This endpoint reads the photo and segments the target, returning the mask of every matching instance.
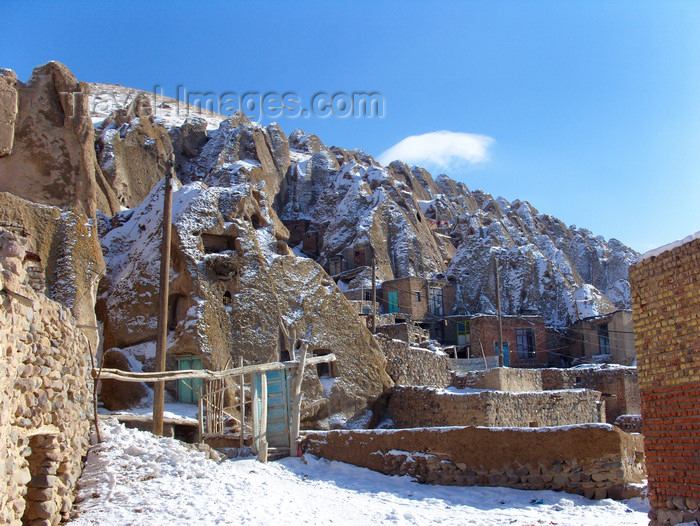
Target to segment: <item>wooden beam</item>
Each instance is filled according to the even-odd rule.
[[[306,363],[307,359],[308,343],[304,342],[300,349],[299,365],[293,378],[291,406],[291,419],[289,439],[290,455],[297,456],[298,449],[296,443],[299,436],[301,399],[302,399],[301,391]]]
[[[260,432],[260,437],[258,455],[258,459],[262,462],[267,462],[268,453],[267,430],[267,405],[268,401],[267,384],[267,380],[266,373],[262,372],[260,376],[261,380],[261,390],[260,394],[261,398]]]
[[[298,367],[298,362],[272,362],[263,364],[251,365],[219,371],[201,370],[185,370],[161,372],[138,373],[123,371],[116,369],[102,369],[100,378],[107,379],[113,379],[128,382],[155,382],[177,380],[191,378],[222,378],[258,372],[263,372],[286,369],[294,369]],[[318,356],[307,359],[306,365],[314,365],[320,363],[326,363],[336,361],[336,357],[333,353],[328,355]],[[97,376],[97,371],[93,369],[93,377]]]
[[[240,420],[240,448],[243,449],[245,445],[244,435],[245,411],[245,377],[242,373],[239,377],[239,382]],[[243,359],[241,356],[239,359],[239,368],[243,368]]]

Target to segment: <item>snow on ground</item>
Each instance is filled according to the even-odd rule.
[[[104,442],[91,450],[81,479],[74,525],[172,524],[299,525],[305,524],[364,525],[559,525],[647,525],[648,506],[640,498],[619,502],[611,500],[593,501],[574,495],[549,491],[529,491],[484,487],[456,487],[418,484],[409,477],[387,476],[359,467],[307,456],[306,463],[295,457],[265,464],[253,459],[226,460],[216,464],[203,454],[169,438],[155,438],[149,433],[129,429],[110,421],[102,425]]]

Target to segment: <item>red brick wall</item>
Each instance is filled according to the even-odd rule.
[[[548,364],[547,338],[544,319],[538,316],[519,317],[511,316],[503,316],[502,321],[503,341],[508,343],[510,362],[510,367],[540,367]],[[478,316],[471,319],[471,347],[473,356],[478,356],[481,352],[479,345],[480,340],[486,356],[494,356],[494,342],[498,342],[498,316]],[[517,336],[517,329],[533,329],[535,336],[535,346],[536,356],[534,360],[524,360],[518,358]]]
[[[646,260],[630,268],[634,325],[647,464],[652,524],[674,524],[700,518],[700,511],[689,511],[698,506],[700,495],[700,240],[696,240]]]

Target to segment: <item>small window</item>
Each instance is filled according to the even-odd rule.
[[[319,378],[333,378],[338,376],[337,371],[336,362],[317,363],[316,366],[317,374]],[[323,356],[331,354],[332,350],[322,349],[318,349],[313,351],[314,357]]]
[[[534,329],[517,329],[516,333],[517,339],[518,357],[522,359],[534,359],[536,356]]]
[[[415,302],[420,303],[421,299],[421,295],[419,291],[415,291],[417,292],[414,292],[414,296]]]
[[[610,345],[608,324],[598,326],[598,338],[599,342],[600,354],[611,354]]]
[[[372,291],[370,290],[368,291],[364,291],[364,301],[371,301],[372,299]]]

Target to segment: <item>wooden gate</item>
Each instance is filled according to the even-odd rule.
[[[254,374],[253,390],[254,430],[254,439],[256,443],[261,439],[266,439],[268,446],[276,448],[288,448],[290,441],[289,435],[290,423],[290,414],[288,390],[288,379],[287,370],[283,369]],[[262,436],[261,426],[263,410],[262,377],[265,373],[267,388],[267,416],[266,420],[267,426],[266,437]]]

